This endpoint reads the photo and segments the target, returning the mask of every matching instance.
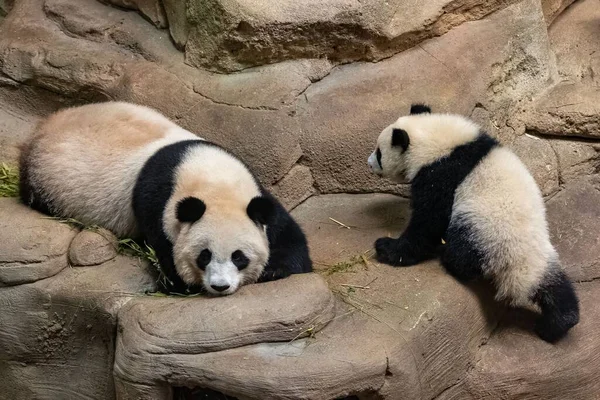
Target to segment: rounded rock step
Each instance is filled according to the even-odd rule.
[[[69,265],[67,253],[69,246],[77,231],[67,225],[51,219],[19,203],[17,199],[6,198],[0,200],[0,242],[3,246],[0,256],[0,286],[10,286],[28,283],[53,276]]]

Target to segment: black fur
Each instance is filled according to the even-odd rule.
[[[375,243],[378,261],[392,265],[403,266],[409,266],[434,257],[449,224],[452,209],[455,190],[464,179],[487,154],[498,144],[496,140],[482,132],[475,140],[455,148],[449,155],[421,168],[411,183],[411,199],[412,215],[407,228],[399,239],[385,238],[380,238]]]
[[[392,147],[396,147],[398,146],[402,147],[403,151],[406,151],[409,145],[410,141],[408,134],[404,129],[394,128],[392,131]]]
[[[305,236],[300,227],[278,200],[261,186],[262,195],[271,200],[275,207],[273,217],[271,224],[267,226],[267,237],[269,242],[270,254],[269,260],[258,282],[271,281],[286,277],[292,274],[307,273],[312,271],[312,262],[309,255],[308,244]]]
[[[19,160],[19,195],[23,203],[35,210],[48,215],[52,215],[52,206],[50,202],[46,200],[41,191],[36,186],[31,183],[29,174],[30,154],[32,149],[33,143],[22,145]]]
[[[378,147],[376,151],[376,156],[377,162],[379,166],[379,168],[382,168],[382,162],[381,164],[382,158],[382,154],[380,148]]]
[[[446,244],[441,247],[441,262],[448,272],[457,279],[463,282],[467,282],[482,276],[482,271],[481,264],[485,256],[484,252],[480,249],[474,239],[476,235],[471,224],[464,219],[459,217],[451,222],[444,237]]]
[[[428,106],[424,104],[414,104],[412,105],[411,106],[410,113],[411,115],[427,113],[431,113],[431,108]]]
[[[190,140],[178,142],[160,149],[146,162],[140,173],[133,191],[132,204],[138,227],[144,239],[155,251],[163,273],[168,280],[162,289],[168,292],[186,293],[187,286],[176,273],[173,257],[173,246],[166,236],[163,230],[163,211],[174,189],[176,168],[181,162],[187,150],[191,147],[201,145],[203,141],[197,140]],[[201,287],[189,289],[193,292],[201,291]]]
[[[273,219],[275,212],[275,205],[270,199],[263,196],[259,196],[261,197],[256,197],[251,200],[247,207],[247,213],[250,219],[257,223],[262,225],[266,225],[270,224]]]
[[[204,202],[198,198],[192,197],[186,197],[178,202],[176,210],[176,218],[181,222],[188,223],[192,223],[198,221],[202,216],[206,210],[206,206]]]
[[[169,280],[163,289],[169,292],[184,293],[201,291],[200,287],[188,287],[178,276],[175,269],[173,258],[173,246],[164,233],[162,215],[166,204],[173,192],[176,167],[180,164],[185,153],[191,146],[217,146],[211,143],[199,140],[191,140],[174,143],[159,150],[147,161],[140,173],[133,192],[133,207],[138,226],[148,244],[155,249],[163,272]],[[306,239],[300,228],[281,204],[259,184],[263,196],[272,204],[273,212],[267,227],[267,236],[269,241],[270,257],[267,265],[260,280],[263,281],[279,279],[294,274],[312,271],[312,263],[309,256]]]
[[[540,306],[542,314],[537,323],[535,329],[536,333],[544,340],[552,343],[560,339],[565,336],[569,329],[576,325],[579,321],[579,302],[571,282],[564,272],[557,266],[550,266],[548,274],[544,278],[543,282],[533,295],[532,300]]]

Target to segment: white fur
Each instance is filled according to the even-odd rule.
[[[497,288],[497,299],[509,299],[514,305],[526,305],[533,291],[542,280],[551,260],[557,260],[557,255],[550,241],[545,214],[545,207],[541,193],[536,183],[520,159],[508,149],[501,147],[492,150],[467,177],[456,190],[451,220],[451,224],[460,217],[466,219],[475,231],[474,238],[486,255],[482,268],[485,275],[493,279]]]
[[[377,146],[382,153],[381,162],[381,169],[377,163],[375,150],[368,159],[373,172],[395,181],[403,181],[405,177],[412,180],[420,168],[437,160],[449,154],[455,147],[471,141],[476,138],[480,130],[476,124],[463,116],[452,114],[419,114],[400,117],[397,121],[385,128],[378,137]],[[400,147],[392,147],[392,132],[394,128],[403,129],[408,133],[410,143],[405,153]]]
[[[146,160],[159,149],[169,144],[186,139],[200,139],[192,133],[182,129],[157,112],[145,107],[124,103],[104,103],[63,110],[55,114],[39,126],[35,135],[29,159],[30,182],[38,188],[42,188],[47,198],[52,199],[53,211],[61,215],[68,215],[87,224],[97,224],[110,230],[119,236],[134,236],[137,230],[131,204],[132,192],[138,175]],[[127,135],[137,135],[137,131],[128,128],[127,123],[118,124],[110,120],[116,116],[125,115],[141,125],[152,123],[154,128],[162,130],[160,137],[155,140],[133,146],[122,142],[132,138]],[[120,132],[112,131],[119,128]]]
[[[533,292],[539,285],[548,269],[558,266],[558,256],[550,242],[545,214],[545,208],[541,193],[535,181],[525,166],[515,154],[502,146],[492,150],[474,169],[456,190],[450,224],[456,223],[460,218],[469,222],[475,230],[474,239],[486,255],[482,267],[484,274],[495,282],[498,299],[507,299],[514,304],[523,305],[528,303]],[[397,181],[407,178],[411,181],[422,167],[450,154],[456,147],[476,139],[481,129],[474,122],[460,115],[446,114],[416,114],[402,117],[382,131],[377,144],[382,154],[382,167],[378,165],[374,151],[368,159],[373,172]],[[391,146],[393,128],[404,129],[408,134],[410,142],[407,151]]]
[[[121,102],[109,102],[66,109],[55,113],[40,124],[30,144],[27,164],[31,184],[52,202],[53,213],[74,218],[84,223],[100,225],[120,236],[132,236],[138,234],[132,207],[132,194],[138,176],[146,161],[162,147],[182,140],[201,139],[150,108]],[[164,211],[164,230],[174,245],[174,260],[178,274],[187,284],[202,284],[211,293],[228,294],[235,292],[240,286],[257,280],[269,258],[269,248],[265,228],[256,225],[248,217],[246,209],[251,199],[260,194],[260,188],[244,164],[223,150],[207,145],[192,148],[177,169],[175,191]],[[187,196],[196,196],[208,205],[204,216],[194,224],[181,224],[175,217],[176,202]],[[240,249],[250,260],[248,267],[241,271],[231,262],[231,254]],[[206,247],[214,253],[211,262],[203,272],[197,266],[197,256]],[[211,285],[230,286],[229,290],[219,293],[212,289]]]
[[[241,162],[219,148],[208,146],[191,148],[176,172],[177,186],[163,213],[165,232],[174,245],[174,258],[179,276],[187,283],[203,283],[206,289],[213,294],[229,294],[235,292],[241,285],[257,281],[269,257],[269,247],[265,229],[256,225],[248,218],[246,209],[250,201],[261,194],[260,189],[251,174]],[[198,197],[206,203],[207,209],[201,219],[193,224],[179,222],[176,217],[176,206],[179,201],[188,196]],[[240,272],[231,261],[231,254],[239,249],[250,259],[250,264]],[[211,262],[203,272],[196,265],[196,258],[203,249],[209,249],[213,255]],[[211,285],[222,286],[227,285],[231,287],[221,293],[212,289]]]

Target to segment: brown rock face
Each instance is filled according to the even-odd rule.
[[[545,19],[548,25],[552,24],[558,15],[560,15],[566,8],[572,4],[576,0],[542,0],[542,6]]]
[[[580,281],[590,281],[600,277],[600,237],[599,233],[600,215],[600,181],[598,175],[588,178],[581,178],[566,185],[562,191],[548,201],[547,207],[551,236],[561,257],[562,263],[569,271],[573,279]]]
[[[0,303],[12,305],[0,310],[0,351],[3,355],[0,361],[0,389],[3,398],[21,400],[36,398],[57,399],[87,398],[88,399],[114,399],[114,385],[112,371],[117,318],[116,313],[131,297],[143,295],[144,291],[154,289],[152,279],[135,260],[119,256],[105,264],[88,268],[66,268],[57,275],[28,284],[0,288]],[[50,220],[56,233],[61,224]]]
[[[536,101],[534,110],[526,118],[527,129],[537,134],[545,135],[600,138],[600,88],[595,86],[582,83],[564,83],[557,86]]]
[[[117,239],[111,232],[102,229],[97,231],[93,231],[85,230],[79,233],[72,241],[69,250],[69,259],[72,265],[77,266],[85,266],[98,265],[117,257]]]
[[[243,399],[475,400],[504,398],[597,399],[599,366],[595,305],[600,263],[598,236],[600,148],[599,139],[600,33],[598,0],[438,0],[423,2],[364,0],[303,1],[213,0],[106,0],[111,6],[97,0],[0,0],[0,162],[15,163],[17,148],[40,118],[61,107],[109,99],[130,101],[154,107],[190,131],[222,145],[243,158],[267,187],[291,210],[307,234],[316,272],[265,284],[248,285],[232,296],[222,298],[145,296],[156,286],[142,262],[114,254],[114,239],[77,231],[32,211],[10,199],[0,199],[0,397],[10,399],[171,399],[176,387],[205,388]],[[492,300],[493,289],[484,283],[458,284],[434,260],[408,269],[380,265],[371,258],[373,243],[379,236],[399,236],[409,217],[408,200],[409,188],[373,176],[365,163],[382,128],[409,110],[412,102],[428,102],[435,110],[469,115],[522,158],[547,198],[551,238],[581,298],[581,322],[566,339],[551,347],[532,333],[534,313],[507,309]]]
[[[10,286],[33,282],[55,275],[68,266],[68,258],[67,254],[70,242],[76,234],[76,231],[63,224],[53,221],[21,204],[15,199],[0,199],[0,243],[2,243],[2,251],[0,255],[0,286]]]
[[[545,25],[538,2],[523,1],[496,13],[484,20],[464,24],[442,36],[431,40],[391,58],[375,64],[354,64],[335,68],[328,76],[305,92],[305,101],[300,103],[300,115],[303,132],[301,144],[307,164],[311,167],[317,187],[325,193],[382,191],[405,194],[407,189],[376,177],[370,173],[366,163],[381,130],[402,115],[407,114],[412,102],[430,103],[434,111],[468,114],[478,105],[491,110],[505,109],[510,99],[526,96],[545,86],[546,82],[554,73],[550,58]],[[516,133],[509,129],[512,137]]]
[[[192,65],[228,71],[240,70],[252,66],[299,58],[325,58],[338,62],[345,62],[361,60],[380,60],[411,47],[424,40],[444,33],[463,22],[481,18],[516,1],[495,1],[479,2],[436,0],[420,6],[398,0],[393,0],[383,4],[375,0],[362,1],[348,0],[299,2],[288,0],[271,3],[249,0],[222,1],[218,0],[192,1],[189,10],[189,35],[186,47],[186,61]]]

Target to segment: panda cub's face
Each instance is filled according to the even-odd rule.
[[[368,163],[372,172],[376,174],[398,182],[404,181],[408,161],[406,155],[410,145],[410,134],[419,129],[419,121],[414,116],[420,114],[430,114],[431,110],[428,106],[417,104],[411,106],[410,115],[399,118],[396,122],[390,125],[383,130],[379,136],[375,150],[368,159]]]
[[[194,197],[188,197],[177,202],[176,217],[180,223],[179,231],[172,240],[174,244],[173,257],[178,275],[189,285],[202,285],[209,293],[217,295],[228,295],[233,293],[245,284],[256,282],[260,276],[269,258],[269,248],[265,225],[268,221],[269,205],[263,202],[261,197],[253,199],[247,210],[233,205],[229,207],[205,205],[201,200]]]

